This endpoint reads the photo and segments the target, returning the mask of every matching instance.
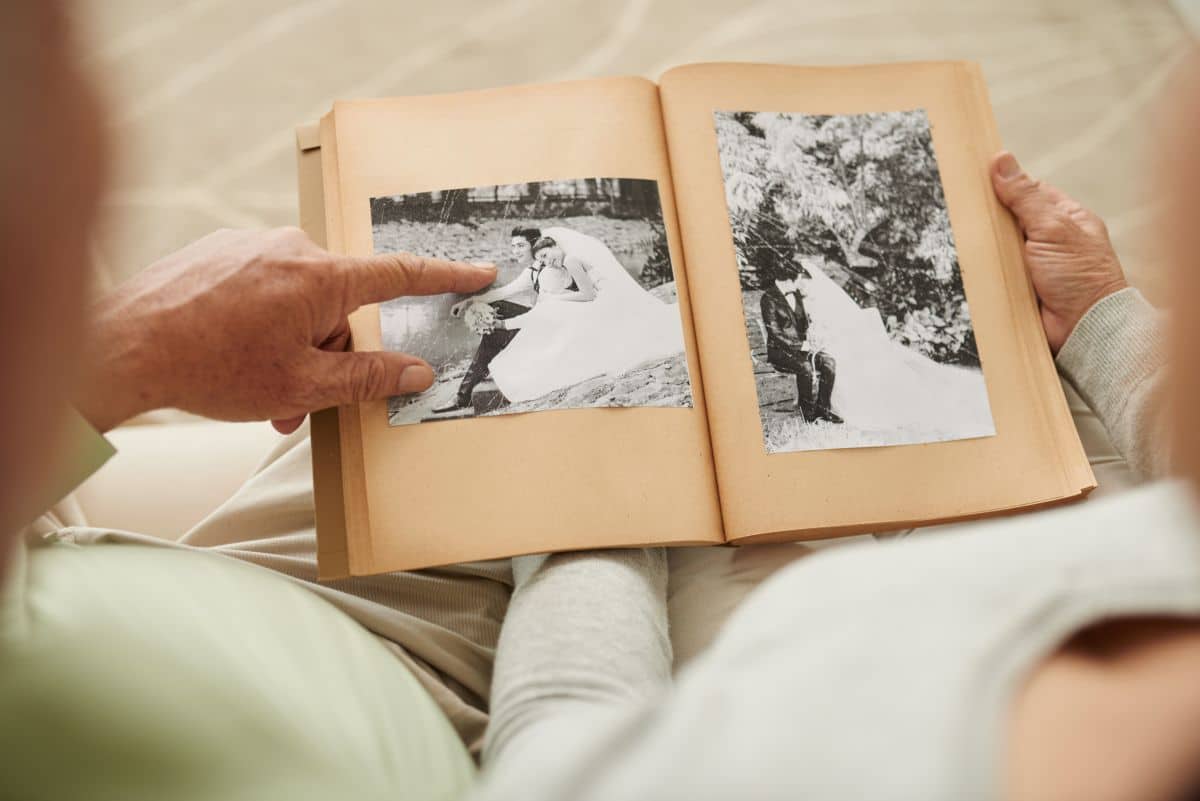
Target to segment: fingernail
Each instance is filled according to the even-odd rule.
[[[472,266],[483,269],[495,269],[494,263],[488,262],[469,262]]]
[[[425,365],[414,365],[406,368],[402,373],[397,388],[399,394],[410,394],[422,391],[432,385],[434,378],[433,370]]]
[[[999,158],[997,164],[997,170],[1002,179],[1009,180],[1018,176],[1021,172],[1021,167],[1017,160],[1011,153],[1005,152]]]

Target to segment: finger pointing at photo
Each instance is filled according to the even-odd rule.
[[[135,415],[157,408],[172,407],[222,420],[241,421],[272,419],[283,433],[294,430],[309,412],[340,404],[365,401],[423,390],[434,380],[432,370],[423,360],[400,353],[344,353],[349,339],[348,316],[360,306],[401,296],[474,291],[489,285],[497,274],[491,265],[471,264],[400,254],[358,258],[335,257],[319,247],[297,228],[263,232],[219,231],[158,262],[95,304],[88,373],[76,391],[76,405],[95,427],[104,431]]]

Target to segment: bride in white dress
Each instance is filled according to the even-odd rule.
[[[679,305],[662,302],[641,287],[600,240],[570,229],[550,226],[541,232],[556,245],[539,249],[538,299],[531,311],[503,322],[505,327],[520,331],[490,365],[490,374],[504,396],[513,402],[528,401],[598,376],[618,376],[646,362],[680,354],[684,349]]]
[[[829,353],[837,363],[831,406],[847,423],[862,429],[894,432],[894,438],[883,444],[900,444],[905,441],[975,437],[995,434],[983,374],[978,370],[939,363],[890,339],[877,308],[861,308],[812,260],[804,259],[803,266],[810,276],[805,282],[805,308],[810,318],[809,338],[815,348]]]

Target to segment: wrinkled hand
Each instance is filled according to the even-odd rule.
[[[1012,211],[1025,234],[1024,258],[1040,303],[1042,320],[1051,350],[1057,353],[1088,309],[1098,301],[1128,286],[1122,268],[1111,244],[1107,230],[1101,219],[1056,188],[1027,176],[1011,153],[1003,152],[994,158],[991,165],[993,185],[998,198]]]
[[[296,429],[311,410],[425,390],[433,382],[433,370],[423,360],[406,354],[382,352],[345,353],[349,338],[348,315],[361,306],[402,296],[474,291],[494,281],[496,268],[400,254],[359,258],[330,255],[298,229],[280,229],[266,232],[220,231],[152,265],[96,305],[87,351],[87,377],[76,394],[76,407],[95,426],[104,431],[141,412],[170,406],[225,421],[271,420],[283,434]]]

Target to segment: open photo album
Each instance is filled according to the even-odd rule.
[[[704,63],[672,69],[657,80],[613,78],[407,98],[339,102],[319,123],[298,129],[302,227],[333,252],[355,255],[404,252],[498,265],[494,285],[469,296],[404,297],[358,310],[351,318],[353,348],[401,350],[429,361],[438,378],[426,393],[319,412],[312,430],[320,573],[326,580],[548,551],[655,545],[748,544],[885,531],[1028,509],[1082,497],[1095,486],[1048,350],[1014,221],[992,195],[987,161],[1001,147],[980,70],[972,63],[948,62],[833,68]]]

